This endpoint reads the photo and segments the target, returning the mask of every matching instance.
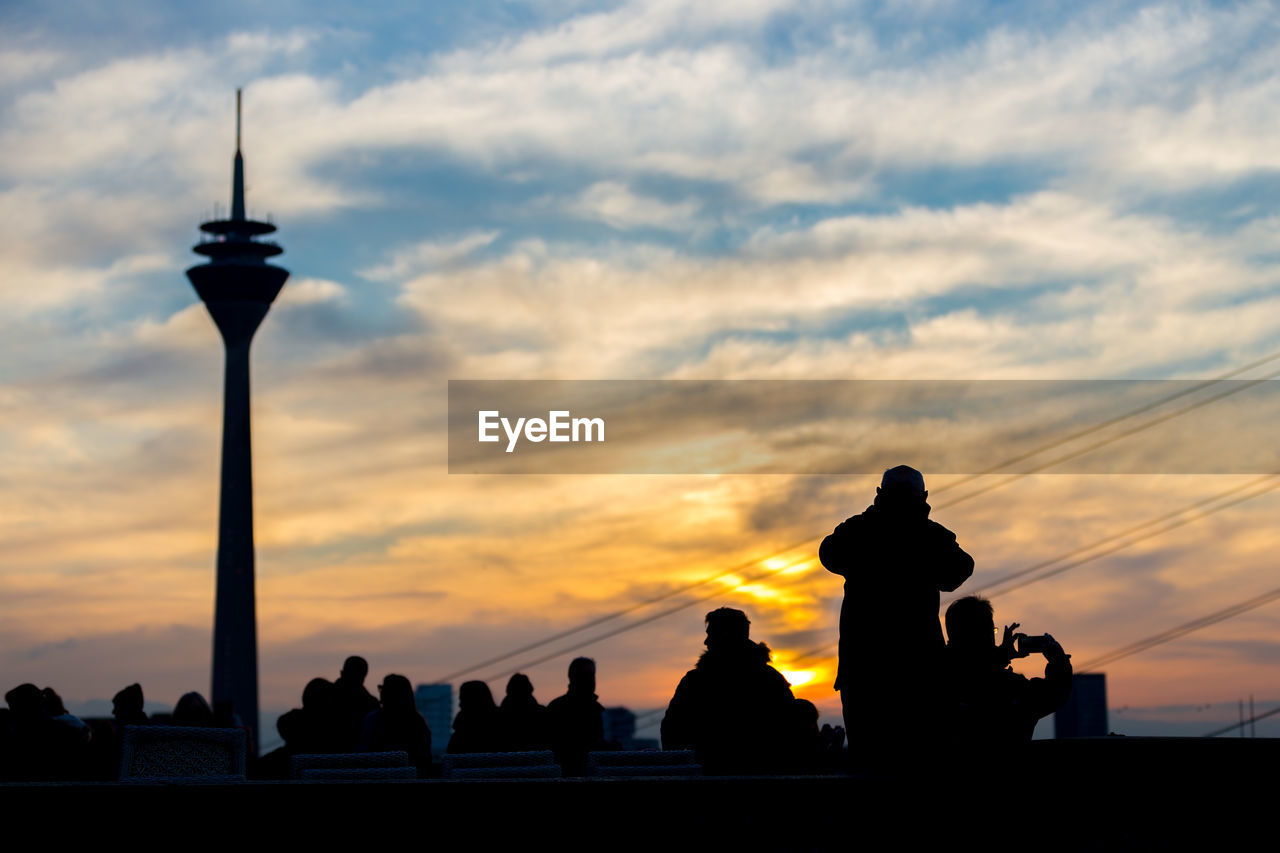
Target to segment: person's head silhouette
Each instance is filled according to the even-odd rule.
[[[378,687],[383,708],[394,710],[404,710],[415,708],[413,692],[411,684],[405,676],[397,674],[390,674],[386,676]]]
[[[949,606],[944,616],[949,644],[957,650],[966,651],[989,650],[996,645],[993,607],[987,599],[974,595],[958,599]]]
[[[180,697],[174,708],[171,721],[176,725],[201,726],[213,726],[214,716],[212,710],[202,695],[197,692],[188,692]]]
[[[707,636],[704,643],[711,650],[723,649],[728,650],[744,647],[749,641],[749,620],[743,611],[726,607],[722,607],[707,614],[705,618]]]
[[[340,679],[345,683],[357,684],[358,685],[363,684],[367,676],[368,670],[368,663],[363,657],[357,656],[349,656],[344,663],[340,675]]]
[[[881,484],[877,489],[877,494],[888,494],[905,498],[927,499],[928,493],[925,486],[923,475],[917,470],[905,465],[901,465],[884,471]]]
[[[483,681],[475,680],[462,683],[459,690],[459,711],[467,711],[475,713],[487,713],[496,708],[492,693],[487,683]]]
[[[5,694],[5,699],[11,711],[18,715],[32,717],[39,715],[43,712],[44,700],[41,691],[36,685],[29,683],[23,683],[12,689]]]
[[[573,660],[568,668],[569,688],[571,692],[594,694],[596,686],[596,664],[592,658],[580,657]]]
[[[143,691],[139,683],[134,683],[120,690],[113,698],[113,716],[119,721],[135,722],[145,720]]]
[[[506,686],[506,697],[523,700],[532,698],[534,690],[532,683],[528,676],[522,673],[515,673],[510,678]]]
[[[887,470],[883,473],[881,484],[876,490],[875,504],[882,512],[887,511],[892,515],[913,518],[923,515],[927,517],[929,509],[927,502],[928,492],[925,487],[923,475],[917,470],[908,466],[902,465]]]

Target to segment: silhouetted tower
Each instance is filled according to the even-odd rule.
[[[256,751],[258,723],[258,693],[250,420],[249,355],[252,338],[290,273],[265,261],[283,251],[279,245],[254,239],[277,230],[273,224],[247,219],[245,214],[243,158],[240,149],[240,93],[237,89],[236,145],[230,218],[204,222],[199,229],[212,238],[203,238],[194,251],[211,259],[185,271],[216,324],[225,344],[224,409],[212,683],[211,697],[215,705],[227,703],[250,729]]]

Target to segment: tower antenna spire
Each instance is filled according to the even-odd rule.
[[[246,220],[244,196],[244,174],[243,159],[240,147],[241,135],[241,112],[242,90],[238,88],[236,92],[236,149],[234,158],[231,220],[238,221]]]

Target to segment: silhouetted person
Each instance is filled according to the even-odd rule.
[[[279,719],[277,728],[294,754],[331,753],[344,751],[345,745],[336,716],[333,684],[326,679],[317,677],[310,680],[305,687],[302,696],[302,707],[288,712]]]
[[[506,685],[506,694],[499,709],[504,749],[514,751],[544,750],[550,747],[549,719],[547,709],[534,698],[534,689],[529,677],[521,673],[514,673]]]
[[[345,660],[340,675],[334,683],[334,714],[340,729],[338,738],[344,750],[354,749],[359,741],[366,717],[379,708],[379,701],[363,686],[368,672],[367,660],[358,656],[351,656]]]
[[[706,614],[706,649],[693,669],[682,678],[670,702],[661,727],[663,749],[692,749],[708,774],[737,774],[771,772],[786,768],[796,739],[793,695],[788,681],[769,664],[771,653],[766,645],[749,640],[749,620],[743,611],[724,607]]]
[[[854,762],[884,767],[895,754],[905,758],[925,756],[936,733],[944,642],[938,617],[939,591],[953,591],[971,575],[975,561],[957,545],[955,534],[928,518],[930,511],[923,476],[913,468],[901,465],[885,472],[872,507],[842,523],[821,544],[819,555],[825,568],[846,578],[840,624],[839,668],[835,688],[840,691],[846,730]]]
[[[123,740],[123,728],[128,725],[147,725],[150,721],[144,710],[144,696],[140,684],[134,683],[122,689],[112,698],[112,714],[113,720],[109,735],[94,740],[94,761],[97,766],[97,774],[103,778],[115,779],[119,770]]]
[[[70,728],[77,741],[86,744],[92,739],[92,733],[90,727],[78,717],[68,712],[59,694],[52,687],[44,687],[41,692],[44,713],[51,719]]]
[[[144,710],[144,696],[140,684],[134,683],[120,690],[113,698],[113,705],[112,714],[118,728],[128,725],[146,725],[149,720]]]
[[[547,707],[550,724],[552,750],[566,777],[586,774],[589,751],[618,747],[605,742],[603,734],[603,708],[596,696],[596,665],[591,658],[579,657],[572,661],[568,669],[569,684],[567,693],[551,701]]]
[[[46,781],[81,778],[86,771],[88,737],[84,729],[55,719],[50,713],[45,694],[35,684],[23,683],[4,694],[9,711],[3,718],[3,740],[0,744],[0,778],[10,781]],[[59,699],[57,706],[65,714]]]
[[[182,695],[175,706],[171,718],[171,724],[178,726],[211,727],[215,726],[214,715],[208,703],[199,692],[189,692]]]
[[[946,680],[952,741],[959,746],[984,747],[1008,745],[1029,741],[1038,720],[1060,708],[1070,696],[1072,677],[1070,657],[1050,634],[1029,638],[1024,634],[1014,633],[1019,623],[1005,626],[1002,644],[996,645],[993,608],[987,600],[978,596],[968,596],[951,603],[945,614],[948,639]],[[1029,679],[1009,668],[1009,660],[1031,655],[1027,647],[1032,645],[1047,659],[1044,677]]]
[[[429,775],[431,764],[431,733],[425,720],[417,710],[410,681],[405,677],[397,674],[388,674],[378,688],[382,699],[381,707],[367,714],[359,739],[359,749],[363,752],[405,751],[421,776]]]
[[[826,724],[819,727],[820,716],[817,707],[807,700],[796,697],[792,706],[791,721],[788,727],[788,735],[792,739],[788,748],[787,771],[799,773],[829,772],[840,769],[843,755],[844,731],[843,727]]]
[[[486,683],[482,681],[467,681],[459,687],[459,712],[454,719],[452,735],[446,749],[447,753],[484,753],[502,751],[503,747],[498,708]]]
[[[275,725],[284,745],[261,757],[257,763],[255,774],[258,778],[277,779],[289,779],[291,757],[295,755],[349,752],[355,747],[347,745],[341,734],[341,727],[335,715],[334,690],[333,683],[317,676],[307,683],[302,694],[302,707],[293,709],[281,715]]]

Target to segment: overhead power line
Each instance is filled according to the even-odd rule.
[[[1079,667],[1079,672],[1086,672],[1177,638],[1265,605],[1280,598],[1280,587],[1218,611],[1183,624],[1171,629],[1135,642],[1088,661]]]
[[[749,560],[724,571],[590,620],[505,653],[442,676],[438,681],[449,682],[519,655],[529,652],[707,585],[819,541],[821,537],[811,537],[794,543],[768,556]],[[1048,443],[1036,449],[1005,460],[984,470],[938,488],[932,492],[938,494],[985,475],[995,473],[1007,467],[1150,411],[1280,358],[1280,350],[1241,367],[1138,407],[1130,411]],[[1252,380],[1207,399],[1143,423],[1029,470],[1011,475],[1006,479],[939,505],[936,509],[948,508],[1016,481],[1021,478],[1083,455],[1249,388],[1280,375],[1279,371],[1262,378]],[[680,611],[695,601],[608,632],[599,638],[604,639],[652,622],[665,615]],[[572,651],[587,646],[589,642],[574,644]],[[539,659],[539,663],[557,655],[553,654]]]
[[[1280,370],[1259,378],[1245,381],[1220,393],[1144,422],[1135,426],[1016,474],[1007,479],[976,490],[943,504],[939,508],[954,506],[977,496],[1002,487],[1021,477],[1041,472],[1055,466],[1078,458],[1115,442],[1164,423],[1280,376]],[[1153,405],[1160,405],[1182,396],[1181,392]],[[1201,388],[1225,380],[1217,379],[1202,383]],[[1115,420],[1126,420],[1127,415]]]
[[[1203,735],[1205,738],[1214,737],[1237,729],[1241,729],[1246,725],[1251,725],[1257,721],[1280,713],[1280,706],[1269,711],[1258,715],[1252,716],[1248,719],[1228,726]]]
[[[1035,449],[1012,457],[978,472],[964,476],[937,489],[935,493],[945,492],[987,475],[996,473],[1008,467],[1097,432],[1141,414],[1154,410],[1171,402],[1222,382],[1280,358],[1280,351],[1276,351],[1260,359],[1162,398],[1068,435]]]
[[[1025,579],[989,594],[987,598],[993,598],[1065,572],[1114,553],[1138,543],[1161,535],[1226,509],[1256,498],[1280,488],[1280,476],[1269,475],[1222,493],[1109,536],[1083,549],[1076,549],[1066,555],[1044,562],[975,588],[966,594],[975,594],[995,586],[999,586],[1103,544],[1171,519],[1177,519],[1157,529],[1119,543],[1109,548]],[[1202,506],[1269,481],[1267,485],[1241,497],[1225,502],[1194,515],[1187,515]]]

